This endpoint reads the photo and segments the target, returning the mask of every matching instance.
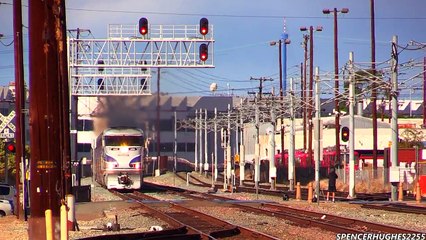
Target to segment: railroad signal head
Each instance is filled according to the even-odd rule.
[[[148,20],[145,18],[140,18],[139,21],[139,30],[140,34],[145,35],[148,33]]]
[[[347,142],[349,139],[349,128],[347,127],[343,127],[342,130],[341,134],[341,138],[343,142]]]
[[[200,34],[205,35],[207,34],[209,30],[208,27],[208,19],[206,18],[201,18],[200,21],[200,30],[199,28]]]
[[[206,61],[208,58],[208,48],[207,44],[201,44],[199,48],[199,56],[201,61]]]
[[[16,147],[14,142],[7,142],[5,145],[6,151],[9,153],[15,153],[16,151]]]

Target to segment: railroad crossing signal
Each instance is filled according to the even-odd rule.
[[[342,130],[341,134],[341,138],[343,142],[347,142],[349,139],[349,128],[347,127],[343,127]]]
[[[0,114],[0,122],[1,120],[0,129],[0,138],[14,138],[14,132],[16,131],[16,127],[15,126],[12,122],[16,115],[15,111],[11,111],[8,116],[3,116],[5,115]],[[13,132],[9,132],[9,128],[11,131]]]
[[[14,142],[8,142],[5,144],[5,148],[7,153],[15,153],[16,151],[16,147]]]

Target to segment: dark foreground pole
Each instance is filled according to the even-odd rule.
[[[45,1],[29,1],[29,43],[30,109],[31,158],[30,162],[31,176],[30,190],[31,216],[29,220],[29,239],[46,239],[45,217],[45,210],[51,209],[53,218],[53,226],[58,226],[61,201],[70,190],[69,169],[70,150],[69,145],[69,100],[66,57],[65,6],[64,0],[47,0]]]

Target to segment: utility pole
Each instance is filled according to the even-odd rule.
[[[354,65],[354,59],[353,52],[349,52],[349,68],[350,72],[349,93],[349,116],[350,114],[349,123],[349,198],[355,198],[355,159],[354,152],[355,142],[354,144],[355,138],[354,114],[355,96],[355,78]]]
[[[259,92],[258,90],[259,95],[258,97],[260,101],[261,100],[263,95],[263,82],[266,81],[273,81],[273,79],[272,78],[268,78],[262,77],[258,78],[250,77],[250,80],[254,80],[259,81],[259,88],[258,86]]]
[[[26,176],[26,166],[25,145],[25,94],[25,86],[24,75],[23,58],[22,23],[22,4],[20,0],[13,0],[14,28],[14,38],[15,82],[15,112],[17,113],[16,124],[16,143],[15,166],[16,173],[15,174],[15,181],[16,183],[15,188],[17,193],[16,202],[15,213],[18,219],[20,218],[20,173],[19,175],[20,163],[22,162],[24,176]],[[28,196],[27,191],[26,177],[23,180],[23,191],[24,199],[23,197],[24,215],[25,221],[27,221],[27,212],[26,201]],[[8,160],[6,157],[6,163]],[[6,172],[7,174],[7,167]]]
[[[313,99],[313,55],[313,49],[314,51],[313,42],[313,36],[314,30],[313,26],[310,26],[309,29],[309,50],[310,54],[309,65],[309,70],[310,74],[309,79],[309,93],[308,108],[309,130],[308,151],[308,160],[309,166],[312,162],[312,142],[313,138],[312,133],[313,129],[312,118],[313,104],[314,106]],[[315,30],[316,31],[322,31],[322,27],[321,26],[317,26]],[[303,31],[308,31],[308,27],[301,27],[300,30]]]
[[[398,37],[393,35],[392,42],[391,68],[392,92],[392,121],[391,125],[392,131],[392,140],[391,153],[392,167],[393,169],[398,168],[398,116],[397,118],[398,110],[398,102],[397,98],[398,94],[398,53],[397,49],[398,41]],[[397,182],[392,182],[391,189],[391,201],[397,201]]]
[[[375,79],[376,74],[375,63],[376,59],[375,58],[375,12],[374,1],[376,0],[370,0],[371,22],[370,21],[371,27],[371,60],[372,64],[371,66],[373,78],[372,85],[372,92],[371,96],[372,106],[372,112],[373,134],[373,175],[375,179],[377,176],[377,144],[378,140],[377,131],[377,90],[376,77]]]
[[[53,227],[59,226],[59,211],[62,201],[71,189],[70,179],[69,118],[69,100],[66,39],[66,15],[65,0],[44,2],[38,1],[29,1],[29,46],[30,50],[29,57],[30,93],[31,99],[30,104],[31,160],[31,183],[30,187],[31,205],[31,217],[29,221],[29,239],[46,239],[45,210],[51,209],[53,218]]]
[[[333,13],[334,21],[334,67],[335,73],[334,71],[335,85],[334,89],[335,101],[335,140],[336,144],[335,149],[336,153],[336,157],[335,161],[340,162],[340,118],[339,95],[339,75],[338,52],[338,26],[337,15],[339,12],[343,13],[347,13],[350,11],[346,8],[341,8],[343,9],[339,10],[336,8],[335,8],[331,11],[328,9],[324,9],[322,13],[327,14]]]
[[[310,45],[309,49],[310,57],[309,70],[310,68],[309,79],[309,104],[308,108],[309,130],[308,151],[308,159],[309,165],[311,164],[312,160],[312,151],[313,129],[313,125],[311,121],[313,117],[312,115],[313,105],[313,28],[311,25],[309,29],[310,35]]]
[[[307,57],[308,49],[308,43],[309,35],[304,34],[303,36],[304,40],[303,42],[304,50],[304,56],[302,86],[302,94],[303,114],[303,149],[306,150],[307,148],[307,133],[306,129],[307,123],[307,106],[310,104],[307,104],[308,100],[307,95],[307,90],[306,92],[307,86],[307,65],[308,55]]]

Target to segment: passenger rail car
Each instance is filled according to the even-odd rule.
[[[144,149],[144,135],[142,130],[135,128],[108,128],[97,138],[94,150],[94,164],[95,180],[100,184],[108,189],[140,189],[143,180],[142,177]]]
[[[345,165],[344,160],[346,160],[346,165],[349,165],[349,153],[341,153],[339,158],[336,157],[336,150],[324,149],[322,158],[320,162],[320,167],[328,169],[332,167],[341,168]],[[311,168],[315,166],[314,156],[313,153],[311,159],[308,158],[308,153],[304,151],[295,151],[295,168]],[[288,167],[288,154],[289,153],[285,152],[284,157],[284,161],[281,160],[281,154],[275,154],[275,165],[278,167]],[[359,153],[356,151],[354,151],[355,163],[355,167],[358,168]]]

